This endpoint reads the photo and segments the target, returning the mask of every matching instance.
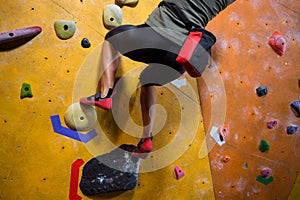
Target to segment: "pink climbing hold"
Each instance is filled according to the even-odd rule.
[[[286,41],[282,35],[281,34],[281,33],[277,32],[277,31],[273,33],[268,42],[268,43],[277,54],[281,56],[285,53],[286,47]]]
[[[228,135],[229,131],[229,126],[227,125],[222,125],[224,126],[220,127],[219,132],[221,141],[224,141],[226,136]]]
[[[272,174],[272,169],[268,167],[266,167],[261,170],[261,175],[263,178],[267,178],[271,176]]]
[[[270,129],[272,129],[276,127],[278,123],[278,120],[273,120],[267,123],[267,127]]]
[[[175,169],[176,179],[179,180],[180,179],[185,175],[183,170],[178,166],[176,166]]]

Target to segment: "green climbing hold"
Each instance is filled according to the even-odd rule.
[[[71,38],[74,34],[76,29],[76,25],[74,21],[66,20],[57,20],[59,21],[55,21],[54,26],[56,34],[60,39],[65,40]]]
[[[21,99],[28,97],[26,98],[32,98],[33,96],[31,89],[31,85],[28,83],[24,83],[22,84],[21,93]]]
[[[269,150],[270,148],[270,146],[266,140],[261,140],[261,142],[259,146],[259,148],[261,152],[265,152]]]
[[[267,185],[273,181],[273,177],[271,176],[267,178],[263,178],[265,177],[258,175],[260,176],[257,176],[256,180],[266,185]]]

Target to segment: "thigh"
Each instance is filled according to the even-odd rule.
[[[180,64],[176,62],[176,58],[180,49],[180,47],[157,33],[150,27],[144,24],[144,25],[135,26],[131,25],[123,25],[109,31],[105,39],[111,43],[113,47],[117,50],[123,55],[133,60],[149,64],[147,68],[141,73],[140,80],[143,85],[163,85],[179,77],[185,71]]]

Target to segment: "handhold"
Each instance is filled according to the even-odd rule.
[[[219,132],[220,136],[220,140],[223,141],[224,141],[226,136],[229,132],[229,126],[228,125],[224,125],[221,127],[220,128]]]
[[[261,142],[259,146],[259,148],[261,152],[265,152],[269,150],[270,148],[270,146],[266,140],[261,140]]]
[[[62,135],[76,140],[79,141],[86,143],[90,141],[97,136],[97,131],[96,133],[95,129],[94,129],[85,134],[72,130],[61,125],[61,124],[60,120],[59,115],[55,115],[50,117],[52,125],[52,127],[54,131],[55,132]]]
[[[266,185],[267,185],[273,181],[273,177],[271,176],[267,178],[265,178],[259,175],[260,176],[257,176],[256,180]]]
[[[265,96],[268,92],[268,90],[266,86],[261,86],[257,88],[256,91],[257,95],[260,97]]]
[[[285,53],[286,47],[286,42],[284,38],[281,34],[282,33],[276,32],[274,32],[270,38],[268,42],[268,43],[271,47],[277,54],[281,56]]]
[[[296,102],[292,102],[290,105],[291,110],[292,110],[295,115],[295,116],[299,118],[300,116],[300,101],[294,101]]]
[[[226,163],[229,162],[231,158],[230,157],[229,155],[225,155],[222,160],[225,164]]]
[[[109,4],[104,7],[103,16],[103,21],[106,28],[110,29],[121,25],[123,20],[123,14],[121,8],[117,5],[113,4]]]
[[[94,108],[90,106],[83,105],[77,102],[68,107],[68,108],[64,116],[64,119],[66,124],[70,129],[75,130],[82,131],[86,131],[92,128],[95,124],[97,120],[97,114]]]
[[[83,38],[81,42],[81,46],[84,48],[89,48],[91,45],[88,39],[87,38]]]
[[[180,179],[185,175],[183,170],[178,166],[175,167],[175,173],[177,181],[178,180]]]
[[[272,169],[268,167],[266,167],[261,170],[261,175],[263,178],[267,178],[271,176],[272,174]]]
[[[138,175],[140,160],[132,155],[132,153],[137,147],[133,145],[122,144],[120,147],[108,153],[93,158],[86,163],[83,168],[81,180],[79,186],[81,190],[84,195],[91,196],[98,195],[110,192],[125,191],[134,189],[136,187],[138,180]]]
[[[296,133],[298,129],[298,126],[296,125],[290,125],[292,126],[288,126],[286,130],[288,132],[286,133],[290,135]]]
[[[33,96],[31,88],[31,85],[28,83],[23,83],[22,85],[20,98],[22,99],[28,97],[28,98],[32,98]]]
[[[267,127],[270,129],[272,129],[276,127],[278,123],[278,120],[273,120],[267,123]]]
[[[135,6],[138,2],[138,0],[116,0],[117,3],[123,6],[123,5],[130,6]]]
[[[66,20],[59,20],[54,22],[54,26],[56,34],[60,39],[65,40],[71,38],[74,34],[76,30],[76,25],[74,21]]]
[[[1,33],[0,36],[0,51],[4,51],[13,49],[22,45],[26,43],[32,39],[40,33],[41,33],[42,29],[41,27],[37,26],[33,26],[31,27],[23,28]]]

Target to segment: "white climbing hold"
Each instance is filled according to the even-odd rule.
[[[104,7],[103,16],[103,21],[106,28],[110,29],[121,25],[123,20],[123,14],[121,8],[117,5],[113,4],[109,4]]]

